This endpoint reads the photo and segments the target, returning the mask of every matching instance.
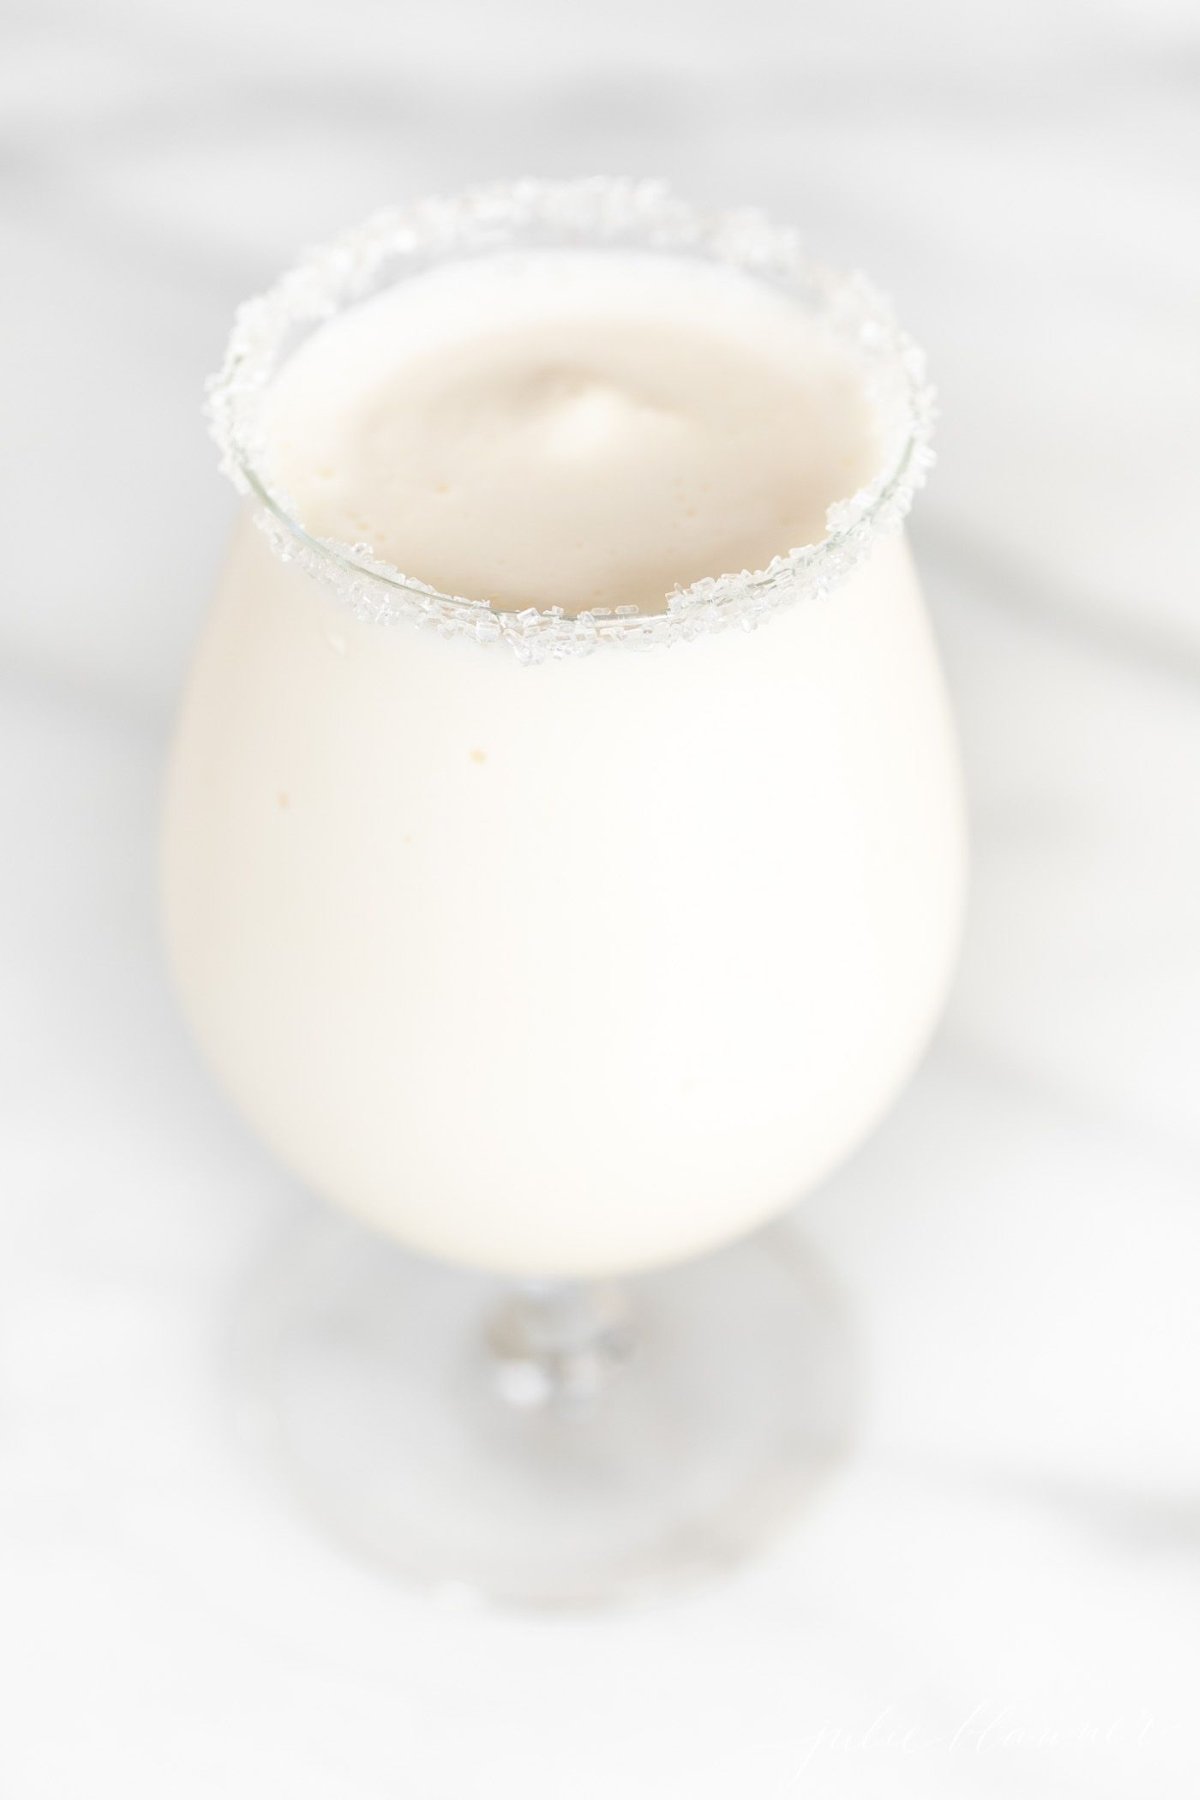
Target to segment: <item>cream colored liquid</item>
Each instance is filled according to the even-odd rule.
[[[660,607],[667,592],[704,576],[766,565],[776,554],[823,537],[826,508],[867,480],[876,460],[871,421],[853,369],[806,315],[783,297],[731,270],[658,258],[559,252],[498,257],[448,267],[391,289],[315,334],[276,380],[270,412],[271,466],[316,536],[366,544],[386,560],[440,590],[509,608]]]
[[[733,630],[650,654],[622,648],[524,667],[504,647],[356,620],[244,523],[195,662],[172,762],[164,854],[170,957],[195,1029],[222,1081],[263,1136],[308,1185],[422,1251],[515,1273],[585,1275],[677,1259],[743,1233],[798,1198],[859,1143],[908,1077],[940,1010],[956,944],[965,862],[957,757],[936,654],[903,538],[889,537],[832,597],[786,607],[754,634]],[[639,259],[613,257],[606,284],[587,284],[578,312],[508,287],[498,262],[489,289],[496,338],[479,335],[479,303],[427,308],[411,296],[338,320],[280,380],[275,417],[277,463],[311,530],[368,541],[418,578],[510,603],[622,604],[726,565],[763,563],[839,494],[867,450],[844,369],[774,297],[718,278],[703,305],[683,273],[650,282]],[[666,349],[663,312],[674,305],[680,326]]]

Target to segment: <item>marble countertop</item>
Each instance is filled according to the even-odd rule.
[[[651,1797],[1184,1797],[1200,1785],[1200,1401],[1200,615],[1197,604],[1200,29],[1181,5],[1014,5],[988,17],[948,6],[615,3],[569,13],[540,0],[421,9],[370,4],[14,0],[0,62],[5,430],[0,438],[7,558],[0,617],[0,1795],[17,1800],[120,1794],[122,1800],[426,1800]],[[975,883],[963,965],[944,1028],[919,1077],[877,1138],[804,1208],[801,1222],[843,1284],[868,1370],[868,1409],[854,1458],[784,1544],[735,1579],[652,1612],[564,1622],[460,1615],[411,1598],[328,1545],[241,1456],[231,1431],[220,1349],[234,1295],[279,1226],[307,1205],[207,1086],[167,996],[155,944],[152,873],[157,782],[169,716],[232,513],[196,412],[234,304],[306,244],[388,200],[504,173],[661,173],[703,200],[759,202],[806,225],[826,254],[868,265],[928,347],[942,396],[941,461],[913,526],[962,725],[972,801]]]

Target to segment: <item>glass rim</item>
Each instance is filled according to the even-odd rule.
[[[662,182],[593,179],[502,183],[383,210],[324,246],[311,250],[268,289],[238,307],[222,367],[207,383],[207,415],[224,471],[251,505],[276,554],[301,566],[359,618],[382,623],[402,619],[434,626],[445,635],[506,642],[525,661],[582,653],[613,644],[643,646],[689,640],[735,624],[751,628],[780,607],[839,586],[883,533],[900,525],[935,459],[930,443],[936,408],[923,353],[897,322],[888,301],[858,272],[841,272],[809,256],[797,231],[775,225],[759,210],[707,212],[678,199]],[[319,538],[306,530],[288,496],[267,479],[261,407],[288,335],[298,326],[316,326],[372,292],[380,272],[397,263],[392,280],[435,264],[529,245],[657,252],[727,264],[803,298],[851,356],[882,429],[883,447],[874,476],[856,492],[828,506],[825,534],[814,543],[785,550],[762,569],[717,573],[666,593],[654,611],[630,605],[569,615],[561,607],[512,609],[440,591],[374,555],[369,546]]]

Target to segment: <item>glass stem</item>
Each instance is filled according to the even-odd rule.
[[[529,1281],[516,1284],[493,1313],[486,1329],[495,1387],[506,1404],[521,1409],[585,1407],[603,1391],[631,1355],[634,1344],[629,1301],[624,1289],[608,1283]]]

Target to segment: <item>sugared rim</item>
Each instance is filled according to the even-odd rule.
[[[750,629],[783,605],[831,591],[862,560],[877,536],[902,522],[934,459],[929,443],[936,411],[923,353],[897,323],[888,302],[858,273],[840,273],[808,257],[796,232],[770,223],[759,211],[708,213],[679,200],[660,182],[597,179],[562,182],[518,181],[388,209],[306,256],[265,292],[239,307],[221,371],[209,380],[207,412],[224,471],[251,502],[278,555],[297,562],[359,617],[382,623],[400,619],[433,626],[446,635],[507,643],[523,661],[586,653],[605,646],[654,646],[690,640],[734,624]],[[262,401],[288,335],[298,326],[317,324],[375,289],[380,277],[488,251],[532,243],[644,249],[699,257],[754,273],[795,294],[853,356],[878,419],[884,448],[879,469],[863,488],[828,507],[825,537],[777,556],[763,569],[707,576],[664,597],[664,610],[595,608],[571,617],[558,608],[505,610],[480,600],[442,593],[373,555],[369,547],[315,538],[303,528],[287,495],[268,482],[261,429]]]

